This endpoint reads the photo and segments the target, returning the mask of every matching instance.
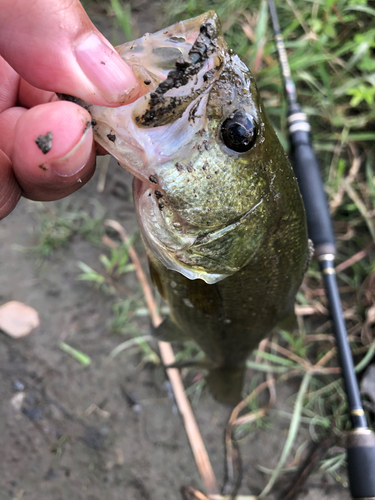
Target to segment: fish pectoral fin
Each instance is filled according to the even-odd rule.
[[[199,361],[195,360],[181,360],[165,366],[166,369],[173,368],[181,369],[186,368],[192,367],[197,368],[208,369],[210,368],[211,364],[204,360]]]
[[[296,316],[294,310],[292,310],[284,316],[277,324],[276,328],[279,330],[284,330],[290,333],[292,333],[294,330],[296,326]]]
[[[178,341],[182,342],[190,339],[185,334],[174,322],[169,315],[157,328],[152,328],[152,335],[156,337],[158,340],[168,342]]]

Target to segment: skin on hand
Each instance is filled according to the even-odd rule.
[[[59,199],[75,191],[90,179],[94,172],[96,156],[90,114],[83,108],[70,102],[57,101],[55,92],[73,95],[91,103],[108,106],[117,106],[135,99],[139,92],[139,86],[133,73],[109,43],[94,27],[78,0],[16,0],[12,2],[0,0],[0,219],[9,214],[15,207],[21,195],[35,200],[46,201]]]

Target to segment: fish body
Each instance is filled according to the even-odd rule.
[[[94,130],[96,140],[117,159],[120,164],[134,175],[133,191],[137,217],[149,258],[152,280],[170,306],[170,315],[155,333],[165,340],[193,339],[205,353],[211,390],[218,400],[231,403],[239,399],[246,359],[262,338],[293,315],[295,295],[301,283],[309,257],[305,212],[296,180],[287,157],[267,117],[253,77],[242,61],[227,46],[222,36],[217,14],[211,11],[199,17],[182,22],[118,48],[119,53],[132,68],[141,83],[141,94],[133,103],[117,108],[89,107],[96,124]]]

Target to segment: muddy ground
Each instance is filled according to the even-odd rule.
[[[27,337],[15,341],[0,332],[0,500],[115,500],[119,499],[172,500],[181,498],[180,489],[185,484],[204,490],[182,424],[170,393],[163,369],[144,362],[144,357],[139,349],[109,361],[108,354],[127,337],[114,332],[111,324],[113,317],[112,306],[120,297],[79,279],[78,260],[97,270],[102,270],[99,255],[110,251],[105,246],[92,244],[81,232],[74,236],[67,245],[54,251],[48,258],[42,258],[40,252],[24,252],[37,244],[41,233],[41,220],[71,208],[93,212],[95,199],[103,208],[105,218],[113,218],[122,223],[129,234],[138,234],[131,202],[131,178],[112,161],[108,172],[104,192],[97,193],[98,174],[81,190],[69,198],[69,207],[63,201],[49,204],[44,207],[23,199],[16,209],[0,226],[0,304],[16,299],[35,308],[40,314],[40,326]],[[284,445],[289,423],[277,410],[291,411],[289,397],[298,391],[298,381],[277,388],[277,405],[268,418],[268,425],[253,432],[241,442],[243,469],[242,495],[257,495],[265,485],[269,476],[258,469],[258,465],[271,469],[277,462]],[[230,409],[217,404],[205,390],[193,408],[220,486],[224,483],[224,459],[223,436]],[[328,473],[309,477],[300,499],[349,499],[345,485],[338,483]],[[133,273],[128,273],[121,283],[121,297],[141,296],[139,286]],[[91,364],[85,367],[58,347],[62,340],[91,357]],[[132,321],[139,333],[145,335],[150,331],[147,317]],[[138,14],[138,34],[153,28],[146,19]],[[111,29],[111,22],[96,14],[95,20],[102,29]],[[284,477],[275,490],[279,492],[289,484],[291,477]]]

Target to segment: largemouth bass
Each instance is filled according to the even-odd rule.
[[[217,13],[210,11],[199,17],[185,21],[116,48],[139,79],[143,95],[130,104],[116,108],[90,106],[95,125],[95,138],[123,167],[134,175],[133,191],[137,217],[148,255],[153,282],[169,305],[170,315],[155,332],[164,341],[193,339],[205,353],[210,388],[216,398],[227,403],[237,402],[241,394],[246,358],[266,335],[293,315],[295,295],[301,283],[309,256],[305,213],[298,186],[288,159],[267,117],[253,77],[242,61],[224,42]]]

